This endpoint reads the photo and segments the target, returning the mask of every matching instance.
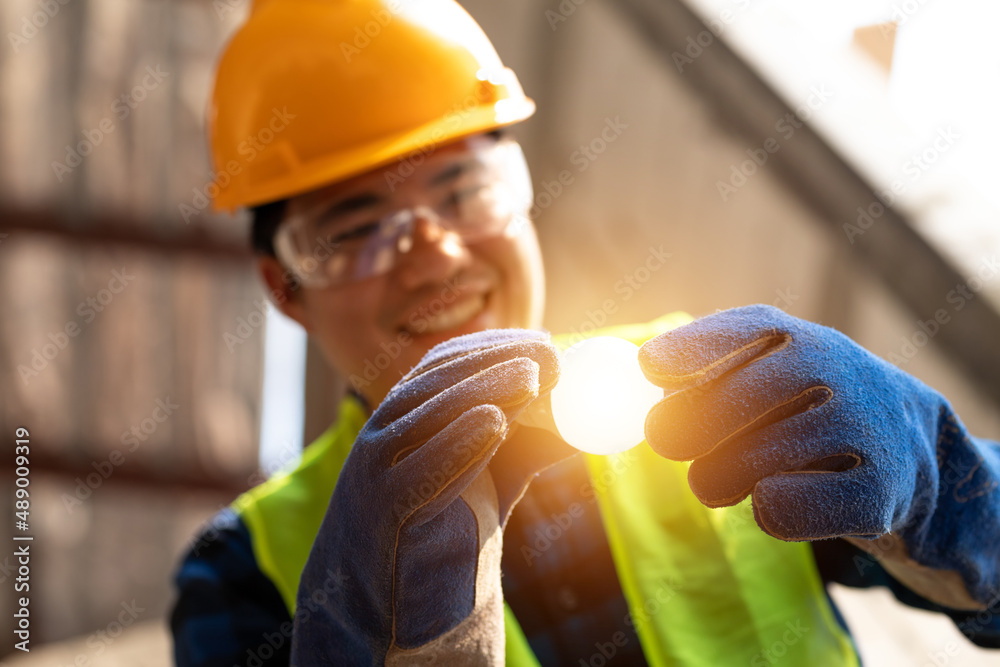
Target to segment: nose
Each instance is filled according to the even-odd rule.
[[[413,229],[409,237],[408,250],[399,254],[397,260],[396,276],[402,286],[408,290],[414,290],[428,284],[438,284],[453,276],[470,263],[471,255],[458,233],[441,226],[441,220],[429,209],[416,209],[414,213]],[[404,245],[399,250],[407,250]]]

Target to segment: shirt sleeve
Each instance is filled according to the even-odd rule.
[[[275,585],[259,568],[254,557],[249,532],[245,525],[230,508],[216,515],[195,541],[183,559],[175,578],[178,598],[170,616],[170,625],[173,636],[175,661],[178,667],[231,667],[235,664],[251,664],[263,667],[285,666],[289,664],[292,629],[291,617]]]
[[[923,598],[888,574],[875,557],[841,539],[818,540],[811,543],[819,571],[824,582],[834,582],[854,588],[887,587],[900,602],[912,607],[944,614],[949,617],[969,640],[980,647],[998,649],[1000,645],[1000,601],[995,599],[988,609],[980,612],[949,609]]]

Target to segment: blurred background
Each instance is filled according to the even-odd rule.
[[[697,315],[760,301],[837,328],[946,394],[975,434],[1000,440],[1000,95],[1000,5],[983,0],[818,3],[780,0],[464,0],[540,110],[516,131],[532,164],[536,195],[533,212],[546,256],[549,297],[546,324],[555,333],[644,320],[678,309]],[[0,14],[0,286],[0,433],[5,438],[0,527],[13,535],[14,432],[29,428],[31,449],[32,653],[25,657],[6,638],[0,647],[3,664],[167,665],[171,648],[164,620],[172,604],[172,570],[199,526],[241,492],[287,464],[330,423],[344,385],[298,332],[267,305],[248,252],[246,218],[211,214],[205,194],[211,180],[203,123],[217,55],[250,8],[250,0],[4,0]],[[962,638],[946,619],[900,607],[883,591],[834,591],[869,664],[925,664],[955,641],[961,665],[1000,664]],[[0,627],[12,638],[14,556],[0,554]],[[115,626],[124,610],[134,624]]]

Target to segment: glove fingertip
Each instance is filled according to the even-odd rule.
[[[504,387],[498,389],[497,394],[489,394],[496,397],[496,404],[502,408],[518,404],[538,396],[541,386],[542,366],[532,358],[522,357],[502,364],[506,367],[500,375],[504,382]]]
[[[699,385],[713,380],[733,370],[757,361],[786,347],[792,340],[787,315],[774,307],[757,305],[724,311],[705,317],[652,338],[640,348],[639,361],[644,374],[652,382],[670,391]]]
[[[787,530],[783,530],[780,520],[777,517],[773,516],[773,512],[769,505],[768,495],[766,489],[762,487],[761,483],[758,483],[753,491],[751,504],[754,518],[757,524],[762,531],[774,538],[790,541],[787,536]]]
[[[762,530],[772,536],[785,541],[799,541],[829,537],[836,532],[823,516],[829,517],[832,508],[822,503],[836,500],[827,493],[818,498],[820,489],[830,490],[829,478],[819,477],[830,473],[814,473],[790,472],[776,474],[760,480],[754,487],[752,505],[755,519]]]
[[[755,485],[752,495],[755,520],[764,532],[786,541],[816,540],[848,535],[858,536],[882,534],[891,531],[891,498],[883,497],[871,476],[870,470],[856,468],[845,472],[803,471],[781,473],[764,478]]]
[[[646,441],[659,456],[676,461],[689,461],[706,452],[714,443],[705,444],[691,426],[678,416],[673,401],[668,397],[658,403],[647,413],[644,424],[644,433]]]
[[[477,435],[488,437],[492,434],[502,432],[507,426],[507,421],[506,416],[502,409],[495,405],[491,404],[484,404],[473,407],[462,416],[469,420],[469,428],[477,430],[473,437]]]
[[[550,344],[550,334],[544,331],[525,329],[490,329],[482,331],[461,335],[438,344],[429,350],[410,374],[418,374],[457,358],[498,348],[520,345],[528,345],[536,343]]]
[[[557,349],[551,342],[545,341],[540,341],[535,346],[535,353],[531,358],[538,364],[539,368],[538,381],[540,393],[545,393],[553,388],[559,379],[561,372],[561,365],[559,353]]]
[[[739,480],[734,478],[730,471],[714,469],[706,469],[702,461],[695,461],[688,470],[688,484],[696,498],[705,506],[713,508],[728,507],[742,502],[752,492],[752,487],[745,484],[738,484]]]

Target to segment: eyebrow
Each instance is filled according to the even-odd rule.
[[[461,175],[469,171],[475,166],[480,165],[480,161],[475,158],[470,158],[464,161],[452,164],[447,167],[431,179],[428,184],[431,186],[436,186],[456,179]]]
[[[319,217],[339,216],[367,208],[372,208],[386,201],[386,197],[373,193],[363,193],[342,200],[323,210]],[[480,164],[479,160],[471,158],[467,160],[449,165],[435,176],[428,182],[428,186],[438,186],[456,179]]]
[[[385,198],[373,193],[364,193],[359,195],[353,196],[340,201],[323,210],[319,217],[337,216],[367,208],[371,208],[383,202]]]

